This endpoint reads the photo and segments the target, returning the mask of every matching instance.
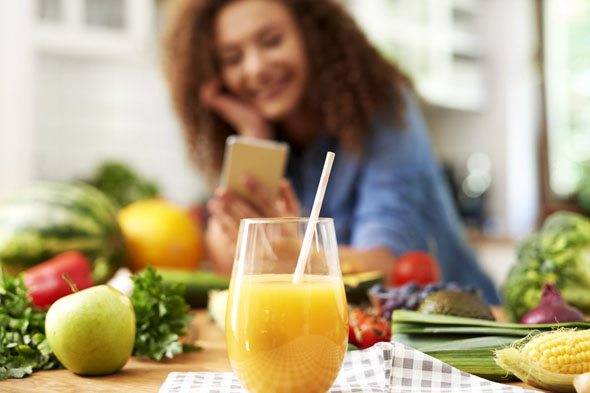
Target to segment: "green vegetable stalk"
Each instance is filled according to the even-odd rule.
[[[567,328],[590,332],[590,322],[577,322],[527,325],[453,316],[438,314],[425,314],[420,312],[407,310],[395,310],[392,319],[392,340],[414,348],[461,370],[490,380],[499,381],[511,380],[515,378],[512,370],[504,368],[494,359],[498,351],[506,347],[511,347],[513,343],[536,335],[545,331],[550,331],[557,328]]]
[[[566,212],[557,212],[546,219],[540,231],[530,235],[522,241],[518,248],[517,255],[518,261],[510,270],[502,291],[506,315],[513,321],[519,321],[526,312],[538,304],[541,296],[543,284],[549,282],[555,285],[560,291],[567,303],[586,313],[590,313],[590,245],[590,220],[582,215]]]
[[[0,380],[11,378],[21,378],[35,371],[58,368],[62,367],[50,349],[44,334],[44,326],[46,313],[34,307],[31,300],[26,296],[26,289],[21,279],[10,277],[1,271],[0,292]]]
[[[187,312],[189,308],[184,299],[185,288],[183,284],[165,285],[162,277],[155,270],[148,266],[147,270],[139,275],[130,277],[134,282],[134,288],[131,297],[131,301],[134,307],[136,318],[136,336],[133,356],[145,357],[160,361],[164,356],[171,358],[175,355],[195,348],[182,345],[178,338],[186,333],[186,328],[193,316]]]

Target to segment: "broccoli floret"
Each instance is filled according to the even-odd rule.
[[[518,261],[510,270],[502,291],[504,307],[508,317],[513,321],[519,321],[526,312],[537,305],[540,299],[542,287],[545,282],[550,282],[557,286],[566,301],[571,305],[586,313],[590,313],[590,220],[578,214],[572,213],[558,212],[547,218],[541,230],[528,236],[518,246],[517,255]]]

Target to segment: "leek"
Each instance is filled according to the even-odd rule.
[[[514,380],[515,376],[500,367],[494,359],[494,352],[510,346],[515,342],[529,336],[560,327],[584,329],[590,328],[590,322],[577,322],[558,324],[526,325],[514,323],[506,323],[479,319],[433,314],[428,314],[407,310],[395,310],[392,317],[392,340],[419,350],[458,369],[490,380],[499,381]]]

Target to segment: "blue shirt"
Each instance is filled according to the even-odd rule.
[[[339,244],[365,248],[378,247],[388,247],[398,256],[410,250],[428,250],[429,242],[436,244],[436,257],[440,264],[444,281],[452,281],[477,287],[482,293],[483,300],[490,304],[499,304],[499,298],[492,282],[478,265],[476,258],[463,239],[460,221],[449,192],[438,165],[433,156],[425,124],[415,98],[408,94],[405,118],[406,130],[397,129],[386,120],[377,118],[372,122],[372,133],[366,142],[364,156],[348,152],[333,137],[321,136],[302,152],[291,152],[287,168],[287,173],[300,200],[304,215],[310,213],[327,151],[334,151],[336,155],[321,211],[321,216],[333,217]]]

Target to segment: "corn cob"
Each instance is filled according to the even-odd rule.
[[[540,388],[558,392],[574,392],[573,381],[577,375],[590,371],[590,330],[583,330],[579,331],[563,329],[542,333],[532,338],[525,344],[519,342],[513,346],[496,351],[496,363],[504,369],[511,372],[524,382]]]

